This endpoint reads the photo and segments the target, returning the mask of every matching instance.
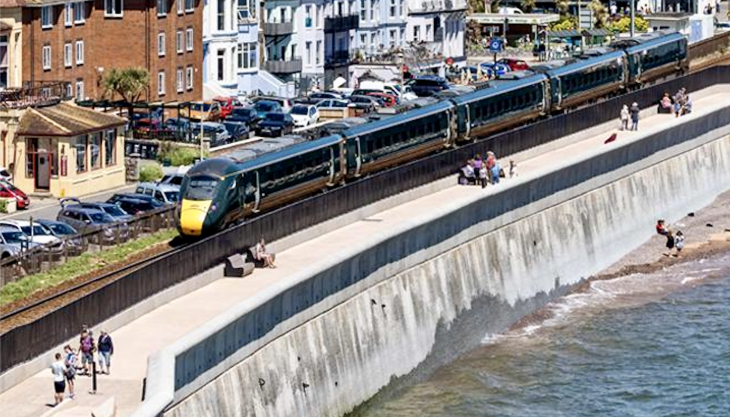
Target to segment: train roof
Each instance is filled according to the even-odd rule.
[[[213,158],[204,160],[196,164],[187,171],[186,176],[204,175],[208,176],[221,177],[235,172],[238,170],[237,165],[233,159],[223,158]]]
[[[239,162],[251,159],[270,152],[276,152],[307,140],[306,138],[300,135],[287,135],[275,138],[268,138],[249,144],[242,148],[226,153],[226,156]]]
[[[551,78],[590,68],[596,65],[610,61],[624,58],[625,56],[622,51],[615,51],[601,56],[575,62],[562,67],[550,70],[546,72]]]
[[[493,88],[487,88],[465,95],[453,98],[452,101],[458,105],[462,104],[466,104],[489,97],[502,94],[523,87],[544,81],[547,77],[542,74],[535,74],[535,75],[525,78],[513,81],[505,81]]]
[[[675,32],[663,36],[657,37],[630,47],[625,50],[629,53],[639,52],[644,50],[653,48],[669,43],[680,41],[687,39],[681,33]]]
[[[424,117],[433,114],[442,112],[452,107],[452,105],[447,99],[438,103],[411,110],[376,121],[354,127],[343,132],[344,137],[352,137],[361,136],[386,127],[407,122],[417,118]]]
[[[342,137],[338,135],[331,135],[325,137],[310,141],[298,143],[289,147],[273,152],[267,153],[255,158],[236,164],[237,168],[235,172],[243,172],[269,165],[319,149],[338,144],[342,141]]]

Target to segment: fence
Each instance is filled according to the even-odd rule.
[[[730,32],[726,32],[698,42],[694,44],[690,45],[688,54],[690,61],[696,60],[696,59],[710,55],[716,52],[727,52],[730,48]]]
[[[271,242],[376,201],[456,173],[458,167],[475,154],[493,150],[499,156],[506,156],[550,142],[559,138],[616,118],[622,105],[636,101],[643,108],[655,105],[665,91],[673,92],[684,86],[691,92],[720,83],[730,83],[730,67],[714,67],[703,71],[650,87],[585,108],[503,133],[468,145],[444,152],[385,171],[265,214],[193,244],[172,251],[152,262],[30,323],[11,330],[0,336],[0,372],[33,358],[76,335],[83,323],[98,323],[167,288],[221,263],[233,252],[247,250],[259,236],[265,236]]]
[[[141,215],[128,222],[119,222],[100,226],[76,235],[59,237],[59,241],[41,245],[33,245],[27,241],[20,241],[16,244],[21,248],[18,254],[4,258],[0,262],[0,287],[29,275],[49,271],[53,268],[73,258],[85,253],[93,253],[118,246],[158,231],[174,227],[174,209],[166,207]]]

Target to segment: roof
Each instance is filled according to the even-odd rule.
[[[26,4],[26,0],[0,0],[0,8],[6,8],[21,7]]]
[[[126,119],[120,117],[91,110],[67,103],[62,103],[48,107],[27,109],[21,118],[18,129],[16,134],[20,136],[59,136],[70,137],[120,126],[126,124]]]
[[[614,34],[611,30],[604,28],[595,28],[593,29],[586,29],[581,32],[583,36],[590,37],[612,36]]]
[[[583,36],[580,31],[572,29],[571,30],[567,30],[549,31],[547,33],[548,37],[555,38],[572,38],[581,37]]]
[[[558,77],[576,71],[582,70],[611,61],[621,60],[625,57],[624,53],[620,51],[617,51],[596,57],[580,61],[547,71],[546,73],[553,77]]]
[[[359,136],[371,133],[373,131],[404,123],[436,113],[442,112],[452,107],[452,104],[447,100],[435,104],[412,110],[376,121],[360,125],[347,130],[343,133],[347,138]]]
[[[648,40],[637,45],[627,48],[627,52],[630,53],[638,52],[646,49],[650,49],[669,43],[681,41],[687,39],[681,33],[675,32],[670,34]]]
[[[481,100],[487,97],[503,94],[503,93],[544,81],[547,77],[542,74],[535,74],[537,75],[514,81],[507,81],[500,83],[497,87],[484,89],[451,99],[458,105]]]
[[[296,144],[281,150],[265,154],[253,159],[244,162],[238,165],[238,172],[246,171],[269,165],[303,154],[319,149],[328,147],[342,142],[342,137],[338,135],[331,135],[315,140]]]

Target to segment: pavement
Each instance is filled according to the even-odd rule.
[[[111,334],[115,347],[111,375],[99,375],[97,394],[90,394],[91,382],[90,377],[77,377],[76,394],[74,402],[49,415],[62,417],[90,415],[92,408],[115,396],[119,416],[129,415],[140,405],[142,396],[142,381],[146,377],[148,357],[152,354],[266,288],[291,276],[303,266],[318,262],[321,253],[338,253],[354,239],[360,240],[363,236],[383,233],[404,221],[412,221],[414,216],[422,216],[425,208],[434,209],[472,199],[475,193],[493,194],[498,187],[510,187],[511,179],[504,179],[500,184],[483,189],[473,186],[453,186],[384,211],[278,253],[276,269],[257,269],[253,275],[243,279],[223,278],[164,305],[116,330]],[[685,118],[676,118],[670,115],[647,115],[642,115],[639,132],[616,132],[617,125],[607,124],[605,130],[585,134],[585,139],[549,150],[529,159],[517,159],[520,174],[531,172],[538,173],[550,169],[554,160],[580,159],[602,147],[610,147],[603,142],[612,133],[618,133],[617,143],[640,139],[645,132],[684,122]],[[3,417],[39,416],[51,409],[48,405],[52,400],[52,373],[46,369],[0,395],[0,409]],[[730,99],[730,92],[721,92],[700,97],[694,101],[695,114],[724,107]]]

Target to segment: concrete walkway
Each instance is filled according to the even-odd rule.
[[[276,269],[258,270],[251,276],[244,279],[222,279],[179,298],[141,317],[112,333],[116,351],[113,357],[112,375],[100,375],[97,395],[87,393],[91,386],[90,377],[79,377],[76,388],[77,394],[74,404],[50,414],[58,416],[90,416],[90,409],[115,396],[120,416],[129,415],[141,402],[142,382],[146,375],[148,356],[266,287],[289,276],[301,266],[310,264],[318,260],[322,253],[336,253],[350,242],[363,236],[381,233],[397,224],[413,219],[425,210],[468,199],[475,193],[492,193],[499,187],[510,187],[510,180],[506,179],[497,186],[489,186],[484,190],[474,186],[454,186],[382,212],[279,253]],[[620,132],[610,127],[603,131],[586,134],[586,138],[524,160],[518,160],[519,175],[536,175],[550,170],[554,161],[578,159],[615,145],[603,143],[611,133],[618,132],[617,143],[641,139],[645,134],[683,122],[687,118],[675,118],[670,115],[644,115],[640,124],[641,132]],[[51,409],[46,404],[52,401],[52,376],[50,370],[45,370],[0,395],[0,411],[3,417],[38,416]],[[694,102],[695,116],[727,106],[730,101],[730,92],[708,95]],[[502,167],[508,162],[501,160]]]

